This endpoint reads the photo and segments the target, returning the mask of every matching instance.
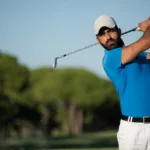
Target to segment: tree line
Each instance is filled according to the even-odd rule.
[[[50,134],[59,135],[63,134],[72,135],[76,135],[80,134],[84,132],[90,132],[117,127],[119,123],[120,114],[119,103],[118,97],[112,83],[108,80],[102,78],[90,71],[82,68],[62,68],[54,69],[51,67],[43,67],[32,69],[30,69],[26,66],[20,63],[16,57],[12,55],[0,52],[0,131],[1,135],[6,137],[11,136],[22,136],[45,135],[52,135]]]

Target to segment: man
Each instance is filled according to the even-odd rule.
[[[100,16],[95,20],[94,24],[94,28],[97,40],[104,49],[105,53],[102,61],[105,72],[112,82],[119,96],[122,115],[120,122],[119,129],[117,133],[117,137],[120,150],[150,150],[150,64],[147,62],[150,58],[150,53],[144,51],[150,48],[150,17],[146,20],[138,24],[138,26],[143,33],[140,39],[133,43],[125,47],[123,40],[121,38],[121,31],[118,27],[115,21],[112,17],[108,16]]]

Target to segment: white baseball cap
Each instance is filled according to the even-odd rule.
[[[94,25],[94,30],[96,35],[97,35],[102,27],[104,27],[113,28],[117,25],[115,21],[112,17],[105,15],[101,16],[100,16],[95,20]]]

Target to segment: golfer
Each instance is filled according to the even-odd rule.
[[[118,94],[120,100],[120,104],[122,115],[120,122],[119,129],[117,133],[117,137],[119,146],[119,150],[150,150],[150,65],[148,61],[150,60],[150,52],[144,52],[150,48],[150,17],[146,20],[138,24],[138,26],[143,33],[143,34],[138,40],[131,44],[126,46],[121,38],[121,29],[117,26],[116,22],[112,17],[103,15],[97,18],[94,23],[94,28],[97,40],[104,49],[104,56],[102,61],[104,70],[109,78],[112,82]]]

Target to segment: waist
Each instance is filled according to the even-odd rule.
[[[128,116],[122,115],[121,118],[123,120],[130,122],[145,123],[150,123],[150,116],[146,116],[142,117],[141,118]]]

